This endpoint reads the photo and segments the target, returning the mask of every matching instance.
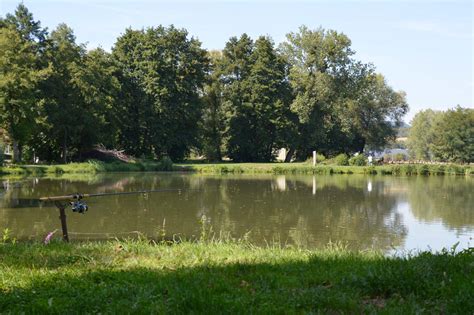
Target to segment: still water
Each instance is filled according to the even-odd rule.
[[[474,179],[463,177],[408,177],[341,175],[314,176],[262,175],[238,175],[208,176],[180,174],[121,173],[116,174],[69,176],[54,178],[30,178],[22,180],[1,179],[0,192],[0,229],[9,228],[16,239],[43,239],[48,232],[60,229],[57,209],[51,204],[42,204],[37,201],[38,197],[80,193],[101,193],[174,188],[184,189],[180,193],[173,191],[134,195],[115,195],[88,199],[89,211],[84,215],[67,212],[71,239],[101,239],[134,236],[138,231],[150,237],[157,237],[164,229],[168,237],[178,235],[184,238],[192,238],[198,236],[202,227],[200,221],[204,218],[217,234],[224,233],[236,238],[246,236],[256,244],[275,243],[312,248],[322,247],[329,242],[340,242],[357,249],[377,248],[385,251],[431,249],[437,250],[459,242],[459,249],[474,245]]]

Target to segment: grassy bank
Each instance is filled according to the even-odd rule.
[[[326,165],[318,165],[314,168],[311,164],[305,163],[217,163],[215,164],[178,164],[173,166],[174,170],[197,172],[205,174],[227,174],[225,173],[238,174],[246,173],[253,174],[263,173],[276,174],[369,174],[392,175],[470,175],[474,174],[474,166],[450,164],[449,165],[435,164],[391,164],[375,166],[348,166]]]
[[[173,163],[169,160],[164,160],[155,162],[151,161],[129,163],[119,162],[110,162],[90,161],[82,163],[57,164],[55,165],[17,165],[0,167],[0,175],[39,175],[37,176],[52,174],[90,174],[108,172],[140,172],[173,171]]]
[[[155,244],[141,240],[66,244],[55,242],[45,245],[38,243],[0,244],[0,311],[8,313],[148,313],[274,313],[278,314],[315,312],[328,313],[359,313],[383,311],[389,313],[442,313],[453,314],[470,313],[474,308],[474,251],[465,251],[456,254],[447,250],[434,254],[426,252],[410,257],[387,257],[375,252],[351,252],[337,246],[329,246],[323,250],[311,251],[279,247],[257,248],[245,243],[227,242],[187,242],[171,245]]]
[[[39,176],[51,174],[90,174],[108,172],[150,172],[165,171],[192,172],[206,174],[316,174],[369,174],[392,175],[470,175],[474,174],[474,166],[470,165],[442,164],[392,164],[376,166],[353,166],[319,165],[315,167],[307,163],[223,163],[193,164],[189,163],[175,164],[168,160],[157,162],[148,161],[144,162],[126,163],[116,162],[108,163],[96,161],[92,161],[81,163],[76,163],[53,165],[21,165],[6,167],[0,167],[0,175],[34,175]]]

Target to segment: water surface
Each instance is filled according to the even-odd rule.
[[[64,176],[56,178],[30,178],[22,180],[3,179],[0,188],[0,229],[9,228],[17,239],[42,239],[49,232],[60,228],[57,209],[51,204],[42,204],[37,201],[38,197],[78,193],[125,192],[138,190],[180,188],[182,192],[167,192],[133,195],[111,196],[87,199],[90,211],[83,215],[68,211],[68,222],[71,239],[101,239],[132,236],[139,232],[156,238],[164,229],[168,237],[175,235],[192,239],[200,234],[202,217],[206,220],[217,234],[222,233],[238,238],[246,235],[253,243],[264,244],[274,242],[308,248],[318,248],[330,242],[341,242],[353,248],[365,249],[374,248],[389,251],[397,250],[438,249],[449,247],[458,242],[461,249],[472,246],[474,234],[474,179],[463,177],[408,177],[341,175],[292,176],[284,175],[235,175],[209,176],[182,174],[123,173],[113,174]]]

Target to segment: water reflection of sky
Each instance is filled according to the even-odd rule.
[[[390,252],[449,248],[459,242],[458,249],[472,247],[474,234],[474,180],[466,178],[446,177],[409,177],[341,175],[298,176],[294,175],[241,175],[207,176],[176,174],[150,174],[122,173],[73,178],[31,179],[20,181],[4,181],[0,191],[0,229],[11,228],[13,236],[23,239],[40,239],[49,232],[60,227],[57,212],[53,205],[40,205],[36,199],[40,196],[82,192],[87,193],[129,191],[164,188],[183,188],[182,194],[171,193],[138,195],[112,196],[87,200],[91,209],[86,215],[68,214],[68,223],[75,238],[107,238],[139,231],[152,238],[166,221],[166,231],[172,235],[192,236],[200,234],[200,219],[204,214],[216,232],[227,232],[238,239],[250,231],[250,241],[264,245],[273,240],[279,240],[283,243],[309,248],[319,248],[330,242],[346,243],[352,248],[375,248]]]
[[[413,215],[410,204],[407,202],[400,202],[397,207],[397,212],[403,216],[403,223],[407,229],[408,232],[404,240],[404,244],[399,250],[412,251],[425,250],[429,250],[429,249],[437,251],[445,248],[449,249],[458,242],[460,244],[456,247],[459,249],[467,248],[474,245],[474,227],[457,229],[448,229],[443,223],[441,219],[435,220],[430,222],[426,222],[418,219]]]

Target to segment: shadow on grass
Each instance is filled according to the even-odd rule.
[[[459,314],[470,313],[474,308],[473,290],[474,286],[474,264],[473,253],[466,251],[461,254],[453,255],[448,253],[435,255],[428,253],[409,259],[397,258],[385,258],[369,259],[359,255],[345,255],[326,258],[314,254],[308,261],[281,261],[274,263],[236,263],[228,264],[203,262],[195,267],[172,268],[164,264],[160,267],[123,266],[109,267],[105,264],[69,262],[64,270],[51,268],[40,273],[27,283],[10,288],[0,288],[0,312],[25,313],[186,313],[301,313],[305,312],[338,313],[385,312],[392,313],[438,313]],[[159,261],[158,257],[148,257]]]

